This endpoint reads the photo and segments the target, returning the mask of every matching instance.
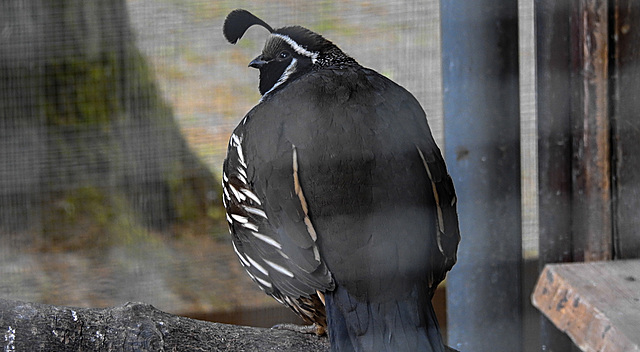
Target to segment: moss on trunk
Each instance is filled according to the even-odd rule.
[[[0,138],[4,142],[0,152],[0,168],[9,170],[0,184],[0,231],[24,231],[42,233],[47,247],[84,248],[129,240],[147,229],[168,231],[174,228],[188,229],[191,223],[205,233],[220,225],[222,218],[219,183],[188,147],[175,120],[170,106],[162,98],[146,60],[137,49],[130,28],[124,0],[91,2],[81,1],[49,2],[32,0],[29,7],[8,3],[1,5],[8,29],[0,41],[0,83]],[[17,163],[26,163],[25,167],[11,168]]]

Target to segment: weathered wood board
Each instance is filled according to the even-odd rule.
[[[567,333],[577,346],[583,351],[617,352],[622,351],[640,351],[640,260],[561,264],[551,264],[546,266],[540,276],[532,296],[532,303],[561,330]]]

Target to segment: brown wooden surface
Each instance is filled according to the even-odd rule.
[[[571,62],[567,62],[571,77],[572,163],[572,177],[571,208],[573,261],[593,261],[610,260],[612,255],[611,170],[609,98],[608,65],[609,46],[608,19],[608,2],[600,0],[581,0],[572,2],[574,7],[570,22],[574,32],[569,35]]]
[[[621,351],[640,351],[640,260],[630,260],[626,261],[617,261],[547,265],[540,276],[532,297],[533,304],[562,331],[566,332],[576,345],[584,351],[616,352]]]

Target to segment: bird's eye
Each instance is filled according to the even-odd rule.
[[[289,57],[290,55],[291,54],[287,51],[282,51],[278,54],[278,58],[281,59],[285,59]]]

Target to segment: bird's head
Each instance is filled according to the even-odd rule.
[[[249,63],[249,66],[260,70],[259,92],[263,95],[282,87],[292,80],[313,70],[324,67],[338,67],[344,65],[357,64],[355,60],[347,55],[331,42],[319,34],[300,26],[291,26],[274,29],[256,16],[245,10],[239,9],[233,11],[227,16],[223,28],[224,37],[234,45],[244,34],[248,28],[254,25],[259,25],[267,29],[271,34],[267,39],[261,54]]]

